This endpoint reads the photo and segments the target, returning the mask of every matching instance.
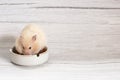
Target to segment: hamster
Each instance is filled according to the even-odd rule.
[[[44,33],[39,27],[37,24],[30,24],[28,25],[24,28],[23,29],[20,35],[16,40],[15,43],[15,47],[17,51],[21,54],[28,55],[35,55],[36,54],[45,47],[46,47],[46,42],[47,44],[45,34]]]

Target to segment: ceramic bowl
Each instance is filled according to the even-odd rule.
[[[40,54],[38,55],[40,56],[34,55],[23,55],[17,54],[12,51],[12,49],[10,49],[11,54],[10,55],[11,61],[16,64],[18,65],[27,66],[39,65],[44,63],[47,62],[48,58],[48,52],[46,51]]]

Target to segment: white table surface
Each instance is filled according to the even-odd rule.
[[[120,0],[0,0],[0,80],[22,80],[20,79],[27,80],[63,80],[120,80]],[[10,54],[9,49],[14,46],[14,42],[16,38],[25,25],[29,23],[37,23],[41,25],[45,32],[47,36],[48,42],[48,47],[50,55],[49,59],[47,63],[43,65],[34,67],[24,67],[15,65],[10,62]]]

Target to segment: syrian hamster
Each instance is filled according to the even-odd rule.
[[[47,42],[46,43],[46,38],[44,33],[40,27],[39,25],[35,24],[33,24],[33,23],[28,25],[24,28],[23,29],[21,32],[20,36],[16,39],[15,43],[15,47],[18,52],[25,55],[35,55],[36,54],[45,47]]]

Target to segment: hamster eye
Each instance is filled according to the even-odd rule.
[[[31,47],[28,48],[31,49]]]
[[[24,46],[23,49],[25,49]]]

